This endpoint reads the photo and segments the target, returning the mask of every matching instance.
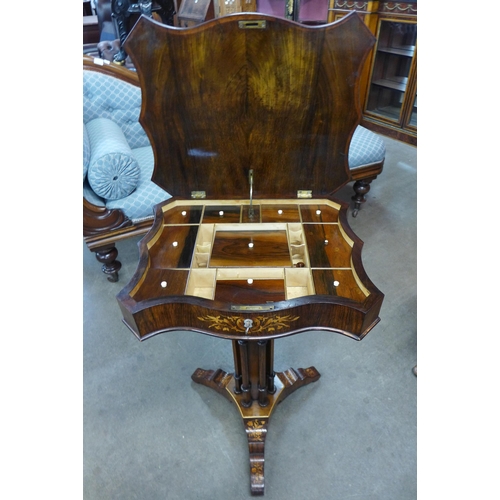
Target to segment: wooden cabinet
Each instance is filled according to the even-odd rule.
[[[405,2],[330,0],[329,22],[337,20],[353,10],[357,11],[365,23],[377,38],[377,43],[365,65],[361,81],[361,97],[363,105],[362,125],[374,131],[414,145],[417,143],[417,1]]]
[[[190,27],[214,18],[214,2],[211,0],[184,0],[182,3],[177,16],[179,27]]]

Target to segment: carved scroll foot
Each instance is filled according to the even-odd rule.
[[[227,386],[234,376],[220,369],[214,370],[205,370],[198,367],[191,377],[194,382],[210,388],[227,398],[230,401],[234,401],[233,400],[227,390]]]
[[[192,374],[192,381],[204,385],[214,390],[236,405],[242,417],[248,441],[250,464],[250,484],[251,494],[255,496],[264,496],[264,462],[265,440],[270,417],[276,405],[298,389],[319,379],[320,375],[314,366],[309,368],[289,369],[275,374],[274,381],[275,391],[269,394],[269,403],[264,407],[259,404],[258,400],[253,400],[251,406],[246,406],[244,396],[240,391],[235,391],[235,381],[234,376],[220,369],[216,370],[206,370],[199,368]]]
[[[298,389],[304,386],[317,381],[321,376],[314,366],[305,369],[301,368],[295,369],[291,368],[283,372],[276,373],[276,375],[283,385],[283,387],[278,396],[278,403],[282,401],[287,397]]]
[[[114,245],[112,245],[104,248],[100,248],[95,251],[96,255],[96,259],[103,264],[102,269],[103,273],[107,276],[108,281],[113,282],[118,282],[118,272],[121,268],[121,263],[116,260],[118,252]]]

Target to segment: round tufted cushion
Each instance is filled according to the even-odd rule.
[[[154,154],[151,146],[141,147],[133,150],[139,164],[141,173],[139,184],[136,190],[125,199],[106,202],[106,207],[110,209],[120,209],[134,222],[138,222],[145,219],[152,218],[154,213],[153,209],[155,205],[171,198],[170,194],[162,189],[151,180],[152,175],[154,168]]]
[[[91,150],[91,155],[87,175],[89,184],[95,193],[106,200],[115,200],[123,198],[132,193],[139,183],[140,171],[139,165],[119,125],[107,118],[97,118],[86,123]]]
[[[85,181],[90,161],[90,143],[87,130],[85,124],[83,124],[83,180]]]

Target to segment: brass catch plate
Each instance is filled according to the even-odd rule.
[[[254,20],[250,21],[238,21],[238,27],[241,29],[265,29],[267,28],[267,24],[266,20]]]

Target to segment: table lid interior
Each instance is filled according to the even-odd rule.
[[[355,12],[334,23],[321,26],[308,26],[262,14],[247,13],[222,17],[188,29],[169,27],[142,15],[124,44],[137,70],[142,90],[142,107],[140,121],[150,138],[155,158],[153,181],[173,195],[188,198],[195,192],[204,191],[208,198],[244,199],[249,197],[249,172],[253,170],[253,197],[258,198],[279,198],[296,197],[299,190],[310,191],[313,197],[331,194],[349,181],[348,152],[351,137],[360,119],[359,78],[363,63],[375,39]]]

